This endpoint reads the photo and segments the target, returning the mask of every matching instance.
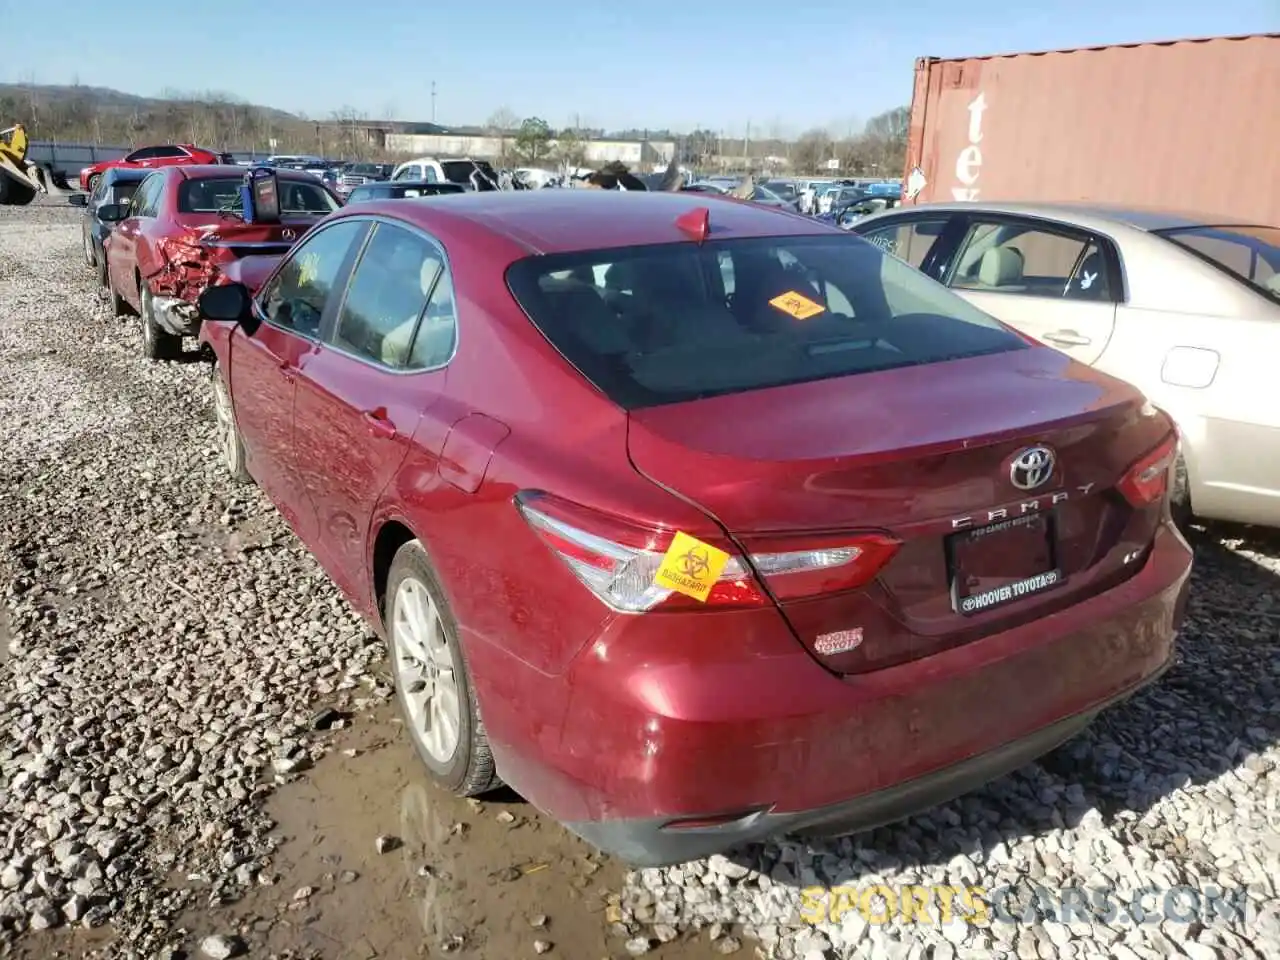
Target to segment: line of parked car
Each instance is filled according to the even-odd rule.
[[[387,643],[406,728],[427,771],[445,789],[472,796],[504,782],[593,844],[633,864],[673,864],[782,832],[841,833],[898,819],[985,782],[1048,751],[1167,669],[1185,606],[1192,555],[1172,516],[1172,495],[1199,511],[1218,502],[1195,484],[1276,459],[1263,430],[1216,434],[1222,406],[1175,426],[1191,407],[1177,397],[1258,372],[1264,360],[1206,340],[1215,321],[1258,337],[1278,297],[1196,246],[1239,238],[1268,263],[1280,252],[1258,228],[1145,223],[1047,208],[960,205],[880,211],[859,220],[851,234],[781,209],[685,190],[629,198],[617,190],[453,191],[457,196],[346,203],[308,174],[192,166],[148,173],[128,199],[95,207],[107,235],[85,234],[116,306],[141,313],[145,354],[165,356],[192,332],[208,357],[223,458],[233,479],[260,485],[349,600]],[[1112,376],[1111,350],[1159,372],[1153,386]],[[1253,443],[1253,463],[1220,452],[1233,437]]]

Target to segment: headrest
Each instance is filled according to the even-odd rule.
[[[981,261],[979,271],[979,281],[986,286],[1005,286],[1021,283],[1023,278],[1024,262],[1023,256],[1017,248],[1009,247],[997,247],[986,251]]]

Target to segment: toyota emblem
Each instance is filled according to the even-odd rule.
[[[1033,490],[1047,483],[1052,477],[1055,469],[1056,459],[1054,452],[1046,446],[1033,446],[1020,451],[1013,459],[1010,468],[1010,478],[1013,485],[1021,490]]]
[[[281,235],[284,240],[289,241],[295,240],[297,235],[294,230],[285,228],[287,229],[282,230]]]

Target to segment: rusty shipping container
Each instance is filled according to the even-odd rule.
[[[915,201],[1012,200],[1116,203],[1236,216],[1267,224],[1280,224],[1280,33],[953,59],[919,59],[916,65],[904,186],[910,195],[912,172],[917,167],[925,182]]]

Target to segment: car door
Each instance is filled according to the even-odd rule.
[[[298,371],[304,358],[317,350],[323,318],[337,306],[333,294],[345,276],[368,226],[362,221],[341,220],[316,230],[290,252],[262,287],[252,306],[260,323],[252,335],[239,326],[232,333],[227,353],[230,390],[250,472],[298,533],[306,538],[300,519],[305,502],[297,484],[293,438],[294,393]]]
[[[157,172],[146,177],[131,200],[127,217],[116,225],[109,238],[108,265],[112,288],[137,308],[136,286],[134,280],[137,262],[137,246],[141,231],[147,222],[155,218],[163,186],[164,175]]]
[[[424,411],[439,399],[456,342],[457,328],[450,273],[442,246],[410,226],[378,220],[354,268],[343,300],[327,328],[322,347],[301,360],[295,409],[295,444],[300,484],[310,501],[310,521],[322,563],[348,596],[360,597],[365,580],[367,538],[376,504],[408,454],[412,438]]]
[[[951,288],[980,309],[1028,335],[1087,364],[1094,364],[1101,356],[1113,333],[1121,286],[1117,258],[1110,240],[1070,225],[1054,221],[974,213],[967,216],[968,229],[959,249],[942,278]]]

